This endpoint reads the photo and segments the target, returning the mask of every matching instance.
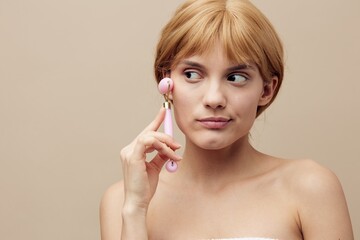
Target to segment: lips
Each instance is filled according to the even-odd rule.
[[[209,117],[207,118],[203,118],[198,120],[199,123],[204,127],[210,129],[221,129],[226,127],[231,121],[231,119],[222,117]]]

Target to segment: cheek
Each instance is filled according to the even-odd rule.
[[[186,119],[187,118],[185,117],[190,115],[191,109],[194,105],[194,102],[189,94],[189,91],[187,91],[179,85],[178,84],[176,88],[174,83],[174,90],[172,94],[173,110],[175,120],[179,128],[183,131],[183,126],[185,126]]]
[[[254,92],[246,92],[248,93],[235,94],[233,95],[232,102],[236,103],[234,104],[240,106],[242,107],[240,108],[249,109],[256,109],[258,105],[260,97],[260,93]]]
[[[172,95],[172,99],[174,107],[175,108],[183,108],[184,106],[188,106],[191,102],[191,98],[189,98],[188,93],[185,89],[179,86],[176,87],[175,86]]]
[[[190,88],[189,85],[185,84],[183,79],[181,79],[181,76],[177,76],[180,74],[176,74],[173,78],[174,85],[172,93],[172,99],[174,107],[179,109],[192,106],[194,102],[194,97],[195,97],[193,89]]]

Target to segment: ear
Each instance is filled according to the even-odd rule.
[[[264,83],[263,91],[258,104],[260,106],[264,106],[270,103],[273,97],[278,84],[278,77],[274,76],[270,79],[270,81]]]

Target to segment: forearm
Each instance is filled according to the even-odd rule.
[[[124,206],[122,213],[122,225],[121,240],[147,240],[148,238],[146,220],[146,210],[142,209],[138,209],[130,207],[126,207]]]

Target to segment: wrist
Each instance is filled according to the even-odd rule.
[[[124,204],[122,211],[122,228],[121,239],[125,240],[126,239],[147,240],[148,238],[147,233],[146,216],[147,212],[147,208],[141,208],[135,205],[131,204]]]
[[[122,214],[123,218],[135,218],[146,217],[148,206],[146,205],[130,203],[126,201],[125,202],[122,209]]]

